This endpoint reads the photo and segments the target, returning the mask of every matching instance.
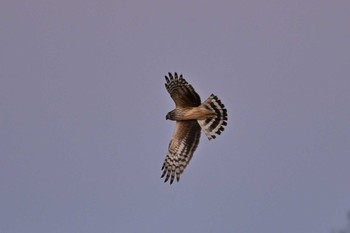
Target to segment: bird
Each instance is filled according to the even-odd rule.
[[[175,177],[178,183],[181,175],[189,163],[199,143],[202,129],[209,140],[214,139],[223,132],[228,120],[227,111],[224,104],[221,101],[216,95],[212,94],[202,103],[200,97],[191,85],[184,79],[182,74],[178,75],[176,72],[173,74],[169,72],[167,77],[165,76],[166,83],[165,84],[166,89],[175,103],[175,109],[167,113],[166,120],[176,121],[175,129],[171,137],[168,147],[168,151],[164,162],[161,169],[162,173],[161,178],[165,177],[164,180],[165,184],[169,180],[171,185],[175,179]]]

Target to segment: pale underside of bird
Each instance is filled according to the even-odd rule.
[[[210,95],[207,100],[202,103],[200,97],[189,83],[184,79],[182,75],[168,73],[168,76],[165,76],[166,81],[165,86],[171,97],[174,101],[176,107],[166,115],[166,119],[176,121],[176,125],[168,147],[168,152],[162,168],[163,172],[161,178],[165,177],[164,183],[170,180],[170,184],[172,184],[175,178],[178,182],[181,175],[189,163],[199,143],[201,132],[202,129],[209,140],[216,138],[216,135],[220,135],[227,123],[227,111],[224,105],[214,94]]]

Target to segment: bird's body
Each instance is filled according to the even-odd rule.
[[[173,182],[175,177],[178,182],[181,175],[191,159],[199,143],[201,128],[204,132],[209,140],[214,138],[222,132],[227,124],[227,111],[222,103],[215,95],[211,94],[207,100],[202,103],[199,96],[190,84],[180,75],[169,73],[169,77],[166,76],[166,88],[175,102],[176,108],[166,115],[166,119],[176,121],[175,130],[169,144],[168,153],[162,168],[163,172],[162,177],[165,177],[165,183],[170,179],[170,184]]]
[[[175,109],[171,112],[170,113],[168,118],[167,119],[176,121],[185,120],[203,120],[209,117],[211,117],[215,116],[215,112],[213,112],[201,106],[197,106],[199,107],[178,108]]]

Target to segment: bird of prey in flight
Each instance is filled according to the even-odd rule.
[[[163,172],[161,178],[165,177],[164,183],[170,180],[170,184],[172,184],[175,178],[178,182],[181,175],[190,161],[199,143],[201,132],[202,129],[209,140],[216,138],[216,135],[220,135],[227,123],[227,110],[218,97],[212,94],[202,103],[200,97],[191,85],[184,79],[182,75],[168,73],[168,76],[165,76],[166,81],[165,86],[171,97],[174,101],[176,107],[166,115],[166,119],[176,121],[176,126],[170,141],[166,158],[162,167]]]

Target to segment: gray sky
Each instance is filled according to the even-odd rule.
[[[350,26],[350,1],[330,1],[197,1],[116,1],[40,0],[24,1],[2,0],[0,11],[0,233],[34,232],[38,233],[147,232],[174,232],[305,233],[325,233],[345,225],[346,213],[350,208]],[[178,183],[171,185],[162,183],[160,170],[175,123],[165,120],[166,113],[175,107],[164,87],[164,76],[168,71],[182,73],[204,100],[212,93],[217,94],[227,107],[229,116],[228,126],[221,136],[210,142],[203,136],[193,159]]]

